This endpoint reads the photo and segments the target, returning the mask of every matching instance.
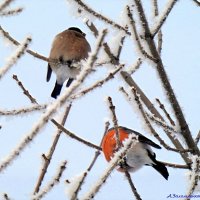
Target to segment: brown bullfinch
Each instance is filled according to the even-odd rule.
[[[124,158],[122,158],[122,162],[119,162],[118,170],[124,173],[125,169],[131,172],[133,172],[139,169],[144,165],[151,166],[156,170],[167,180],[169,175],[168,171],[164,164],[156,160],[156,154],[152,151],[151,147],[158,148],[156,149],[161,149],[161,147],[149,139],[137,132],[128,128],[121,126],[118,127],[119,139],[120,141],[123,146],[123,141],[129,137],[129,134],[132,134],[137,137],[136,144],[135,142],[127,152]],[[116,135],[115,128],[110,128],[107,132],[104,137],[102,143],[102,149],[105,157],[107,161],[110,161],[116,151]]]
[[[75,68],[76,62],[77,63],[83,59],[86,59],[91,49],[90,46],[85,37],[85,33],[83,33],[79,28],[73,27],[71,27],[66,30],[62,32],[57,35],[56,36],[53,42],[49,57],[49,59],[53,59],[58,61],[60,63],[50,63],[48,64],[47,75],[46,80],[49,81],[52,73],[52,69],[55,72],[56,76],[56,82],[54,88],[52,92],[51,97],[56,98],[60,94],[62,87],[63,83],[67,80],[67,82],[66,86],[69,87],[72,82],[80,71],[80,68],[76,67]]]

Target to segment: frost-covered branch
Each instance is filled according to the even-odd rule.
[[[14,0],[3,0],[0,5],[0,12],[10,5]]]
[[[138,48],[139,52],[141,52],[142,56],[143,57],[147,58],[155,62],[156,62],[155,58],[151,57],[153,56],[151,55],[145,51],[145,50],[140,41],[139,35],[137,31],[137,29],[135,23],[135,19],[134,21],[133,16],[130,10],[129,6],[127,6],[127,11],[126,9],[128,18],[127,21],[128,23],[126,24],[128,24],[131,31],[131,36],[132,36],[134,41],[136,41],[136,45]]]
[[[171,124],[171,125],[175,126],[175,123],[172,119],[170,115],[165,108],[164,103],[163,105],[157,97],[156,100],[158,102],[159,106],[163,111],[165,115]]]
[[[200,6],[200,2],[197,0],[192,0],[197,4],[195,5]]]
[[[167,18],[174,6],[178,1],[179,0],[169,0],[167,3],[166,7],[165,5],[165,10],[163,11],[162,12],[161,16],[158,16],[159,19],[158,22],[153,29],[153,30],[150,31],[152,35],[153,38],[158,32],[159,31],[166,20]]]
[[[17,83],[22,90],[24,95],[26,95],[29,99],[31,102],[31,103],[36,104],[38,104],[35,98],[33,98],[33,97],[29,92],[26,88],[25,90],[25,87],[24,87],[22,82],[18,79],[17,75],[13,75],[13,79],[16,80]]]
[[[197,137],[196,135],[195,141],[196,145],[198,145],[200,138],[200,132],[199,130]]]
[[[79,137],[73,133],[66,129],[60,124],[53,119],[51,120],[58,128],[59,129],[63,131],[65,133],[70,137],[90,147],[98,150],[102,150],[100,149],[102,148],[90,142]]]
[[[192,156],[191,172],[190,173],[190,182],[188,190],[187,195],[188,196],[192,195],[195,190],[195,189],[198,185],[199,181],[200,169],[200,158],[196,155],[197,156]],[[188,200],[190,200],[190,198],[185,199]]]
[[[135,144],[136,141],[137,143],[137,138],[133,136],[130,134],[129,138],[124,142],[124,146],[119,149],[114,155],[114,156],[111,161],[110,161],[108,166],[101,176],[98,179],[89,190],[80,200],[89,200],[93,198],[98,193],[100,189],[105,183],[107,179],[110,175],[111,173],[118,164],[120,158],[124,157],[128,150],[131,146],[131,145]]]
[[[11,199],[8,195],[7,193],[4,193],[2,197],[3,197],[3,200],[11,200]]]
[[[33,196],[32,200],[38,200],[42,199],[45,195],[51,191],[55,185],[59,184],[61,178],[63,173],[66,168],[67,161],[64,161],[59,167],[59,168],[55,176],[56,177],[53,177],[51,181],[47,184],[47,186],[42,189],[41,192],[34,196]]]
[[[91,86],[87,88],[80,91],[79,93],[72,96],[71,99],[76,99],[83,96],[88,93],[92,91],[97,88],[102,87],[105,83],[114,78],[115,74],[117,74],[124,66],[125,65],[121,65],[107,75],[105,78],[99,81],[98,81]]]
[[[128,181],[132,191],[136,199],[137,200],[142,200],[139,193],[138,193],[136,188],[131,178],[130,174],[126,169],[125,171],[125,175]]]
[[[174,163],[162,162],[163,164],[169,167],[174,168],[185,169],[189,169],[191,168],[187,165],[176,164]]]
[[[80,14],[83,10],[85,11],[98,19],[103,21],[108,24],[109,24],[114,27],[125,32],[127,34],[129,34],[129,32],[123,27],[110,19],[107,18],[103,15],[102,15],[99,13],[95,11],[85,3],[82,2],[84,1],[78,0],[66,0],[70,3],[68,4],[74,4],[75,2],[77,9],[77,13],[79,12]]]
[[[19,45],[14,54],[10,56],[10,57],[5,65],[6,66],[4,66],[0,68],[0,79],[6,74],[11,67],[17,63],[17,62],[22,56],[23,55],[25,54],[26,50],[32,39],[30,38],[32,37],[28,37],[20,44],[22,45]]]
[[[112,119],[115,131],[116,138],[116,142],[117,146],[116,145],[116,150],[118,150],[121,146],[122,145],[120,139],[118,127],[118,121],[115,111],[115,107],[114,105],[111,97],[108,97],[107,99],[110,110],[112,115]]]
[[[137,71],[140,67],[142,64],[142,59],[140,58],[138,58],[134,64],[128,68],[127,72],[130,76],[131,75]]]
[[[0,16],[12,16],[17,15],[23,11],[23,8],[18,8],[14,9],[6,11],[2,11],[0,12]]]
[[[48,155],[43,154],[42,158],[44,159],[44,163],[39,176],[36,186],[34,190],[34,194],[38,193],[43,180],[46,173],[49,165],[51,161],[52,157],[57,145],[59,139],[62,132],[59,128],[56,133],[56,135],[54,139],[51,147],[50,148],[48,153],[46,154]],[[69,104],[69,106],[67,106],[64,112],[63,119],[62,117],[61,124],[64,125],[67,119],[72,104]]]
[[[154,58],[157,59],[156,68],[161,81],[164,89],[165,89],[167,98],[168,98],[174,111],[174,113],[178,121],[178,125],[180,126],[181,130],[181,132],[185,140],[187,145],[189,149],[194,149],[194,153],[200,155],[200,152],[193,139],[188,125],[186,121],[182,110],[176,97],[173,89],[170,83],[166,72],[163,65],[162,61],[158,52],[154,41],[151,35],[148,22],[146,18],[142,4],[140,0],[134,0],[141,23],[142,27],[143,27],[144,31],[145,38],[148,45],[151,53]]]
[[[15,149],[0,163],[0,172],[7,168],[11,163],[14,159],[16,159],[29,143],[33,141],[33,140],[38,134],[41,129],[45,126],[49,119],[56,111],[58,109],[64,104],[65,104],[72,94],[86,78],[91,72],[95,62],[97,58],[97,56],[101,47],[105,36],[107,32],[106,30],[103,30],[97,39],[97,41],[96,46],[94,50],[89,56],[87,60],[83,65],[83,69],[77,77],[76,81],[73,82],[70,87],[65,90],[62,95],[59,96],[57,100],[47,107],[46,112],[43,113],[40,118],[30,131]]]
[[[35,105],[28,107],[24,107],[20,109],[6,110],[0,110],[0,115],[4,116],[8,116],[21,115],[29,114],[31,112],[39,111],[44,110],[48,107],[47,106],[46,104],[42,105]]]

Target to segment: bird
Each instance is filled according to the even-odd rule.
[[[125,156],[119,161],[117,170],[124,173],[127,169],[128,172],[134,172],[136,171],[145,165],[150,166],[151,166],[158,172],[167,180],[169,175],[168,171],[165,165],[156,159],[156,154],[152,151],[151,147],[158,148],[156,149],[161,149],[161,147],[160,146],[138,132],[122,126],[118,126],[119,140],[122,146],[125,139],[129,138],[129,134],[131,134],[137,138],[136,143],[133,143],[131,147],[128,150]],[[112,158],[113,157],[115,152],[117,151],[116,132],[114,127],[111,127],[106,133],[103,138],[101,146],[103,152],[106,160],[109,162]]]
[[[52,44],[52,45],[49,56],[49,60],[53,60],[57,62],[49,62],[47,68],[47,73],[46,80],[48,83],[51,77],[52,71],[56,74],[56,82],[53,90],[50,96],[56,99],[57,97],[60,93],[63,85],[66,80],[67,80],[66,87],[70,86],[72,82],[80,72],[80,68],[74,66],[82,60],[88,58],[88,55],[91,50],[90,44],[88,42],[85,38],[86,34],[82,32],[79,28],[75,27],[71,27],[56,35]]]

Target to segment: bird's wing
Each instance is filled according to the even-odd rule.
[[[49,64],[48,63],[47,72],[46,81],[48,82],[50,80],[52,72],[52,70]]]
[[[119,126],[119,128],[123,128],[125,130],[129,133],[132,133],[139,136],[138,137],[139,142],[145,143],[155,148],[160,149],[162,148],[157,144],[152,141],[144,136],[138,132],[131,129],[125,127]]]

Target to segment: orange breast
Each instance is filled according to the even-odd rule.
[[[103,139],[102,146],[101,146],[105,157],[107,161],[110,161],[112,159],[114,152],[115,154],[116,146],[116,137],[115,130],[114,128],[110,130],[105,134],[105,135]],[[125,139],[128,138],[128,134],[124,129],[120,128],[118,128],[119,134],[119,138],[121,142]]]

